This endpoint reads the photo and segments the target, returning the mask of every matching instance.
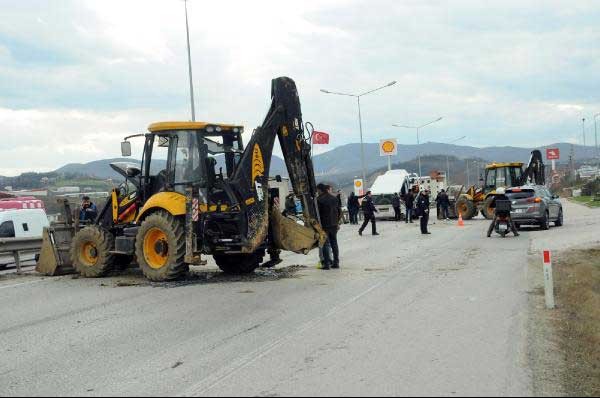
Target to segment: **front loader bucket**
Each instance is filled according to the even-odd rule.
[[[75,232],[75,227],[58,223],[59,224],[44,228],[43,235],[43,241],[39,259],[36,268],[36,272],[49,276],[56,276],[77,273],[72,266],[69,253],[72,239]]]
[[[299,224],[293,220],[282,215],[277,207],[273,207],[271,214],[271,226],[273,233],[274,243],[277,248],[282,250],[289,251],[300,254],[308,254],[311,250],[324,245],[326,239],[325,235],[320,226],[307,227]]]

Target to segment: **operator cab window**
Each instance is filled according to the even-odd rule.
[[[0,238],[14,238],[15,236],[15,232],[14,225],[12,221],[6,221],[0,225]]]

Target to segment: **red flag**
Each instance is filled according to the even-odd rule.
[[[318,145],[328,145],[330,141],[330,138],[329,134],[324,132],[314,131],[313,134],[313,144]]]

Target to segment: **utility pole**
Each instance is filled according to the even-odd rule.
[[[189,28],[188,15],[187,4],[187,0],[184,0],[185,14],[186,25],[187,41],[188,63],[189,75],[190,95],[191,107],[191,111],[192,121],[194,122],[196,121],[195,112],[195,102],[193,84],[192,66],[191,59],[190,39]]]
[[[586,144],[586,140],[585,123],[586,119],[584,117],[582,120],[582,124],[583,140],[583,144],[585,150]]]

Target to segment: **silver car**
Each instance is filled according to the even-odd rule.
[[[512,218],[518,228],[521,225],[539,225],[542,230],[548,230],[552,222],[558,227],[562,226],[564,222],[564,216],[562,204],[558,196],[553,194],[545,186],[525,186],[521,187],[511,188],[506,190],[506,195],[512,202]]]

